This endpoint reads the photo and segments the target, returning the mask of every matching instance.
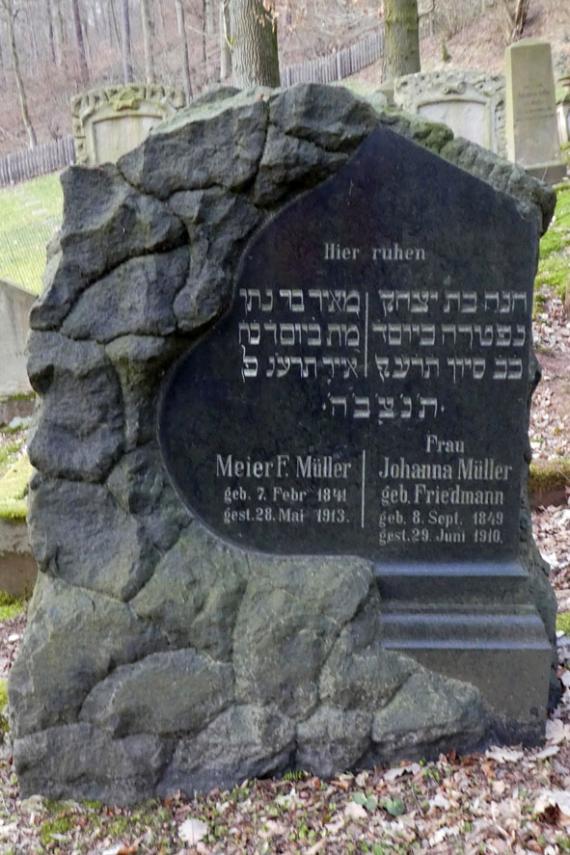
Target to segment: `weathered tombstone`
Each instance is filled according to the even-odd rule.
[[[2,509],[0,503],[0,591],[5,592],[12,596],[20,597],[27,596],[32,592],[37,575],[37,568],[30,551],[29,540],[25,520],[20,519],[6,518],[1,513]]]
[[[88,91],[76,96],[72,102],[72,120],[77,162],[90,166],[110,162],[115,163],[121,156],[139,145],[156,125],[186,105],[183,91],[159,85],[130,84],[125,86],[112,86]]]
[[[124,802],[180,790],[190,793],[296,767],[323,775],[399,757],[482,747],[491,740],[537,742],[542,736],[553,655],[555,600],[531,534],[526,490],[528,401],[537,370],[530,349],[530,305],[538,239],[553,213],[554,195],[545,186],[439,126],[381,112],[341,88],[310,85],[274,92],[260,90],[205,104],[161,127],[116,167],[72,168],[63,177],[67,214],[46,291],[32,313],[29,372],[43,404],[29,453],[38,472],[31,485],[30,532],[40,572],[25,638],[9,684],[15,763],[23,791]]]
[[[11,283],[0,280],[0,397],[30,393],[31,389],[26,370],[25,345],[29,329],[29,312],[35,300],[35,296]]]
[[[570,75],[559,80],[557,95],[557,105],[556,107],[560,141],[561,145],[567,145],[570,141]]]
[[[554,79],[550,44],[533,39],[524,39],[509,46],[505,53],[506,71],[506,126],[507,152],[510,160],[519,164],[532,175],[552,183],[559,181],[566,175],[566,168],[561,160],[556,111]]]
[[[397,106],[410,113],[417,113],[426,119],[448,125],[456,135],[478,144],[502,156],[506,153],[504,104],[505,88],[504,78],[499,75],[491,75],[475,71],[453,69],[418,73],[404,76],[394,81],[394,100]]]

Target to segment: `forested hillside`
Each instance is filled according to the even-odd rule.
[[[222,0],[35,0],[0,0],[0,153],[7,153],[71,133],[70,97],[86,88],[132,80],[150,80],[184,86],[187,54],[189,82],[193,95],[220,81],[221,53],[232,51],[232,43],[220,31]],[[501,70],[506,39],[504,5],[513,0],[419,0],[422,67],[431,68],[448,64],[460,67]],[[276,0],[275,8],[281,66],[285,66],[328,53],[353,42],[382,23],[383,7],[382,0]],[[528,18],[523,35],[538,36],[553,42],[555,59],[560,73],[570,65],[570,4],[556,0],[528,0]],[[369,68],[363,76],[372,82],[381,82],[381,62]]]

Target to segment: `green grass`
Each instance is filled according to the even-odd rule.
[[[45,265],[45,246],[60,226],[62,216],[63,198],[58,174],[51,174],[12,187],[0,189],[0,277],[8,280],[36,294],[41,292],[41,279]]]
[[[0,447],[0,478],[16,460],[21,448],[21,443],[15,439],[14,441]]]
[[[565,612],[561,613],[558,613],[556,621],[556,629],[565,633],[566,634],[570,634],[570,612]]]
[[[27,489],[33,470],[26,453],[22,453],[16,460],[5,472],[0,478],[0,519],[17,520],[25,520],[27,513]]]
[[[25,597],[17,597],[0,590],[0,623],[2,623],[13,619],[23,612],[27,605],[27,601]],[[0,711],[2,707],[1,680],[0,681]]]
[[[534,494],[556,490],[563,490],[570,485],[570,459],[560,457],[552,460],[544,461],[536,461],[530,464],[528,485],[530,494]]]
[[[41,825],[39,834],[40,840],[44,847],[49,847],[54,842],[58,840],[58,835],[64,835],[73,829],[75,825],[73,817],[63,816],[55,819],[48,820]]]
[[[557,191],[557,204],[554,218],[549,229],[540,241],[540,258],[535,291],[537,299],[535,308],[540,308],[541,287],[546,286],[553,288],[558,296],[564,300],[567,289],[570,289],[570,185],[559,185]]]

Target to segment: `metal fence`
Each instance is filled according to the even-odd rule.
[[[40,145],[33,149],[19,151],[0,157],[0,186],[6,186],[22,182],[41,175],[58,171],[75,162],[75,153],[73,137],[69,136],[44,144]]]

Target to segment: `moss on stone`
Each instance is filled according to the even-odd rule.
[[[40,828],[39,835],[41,843],[47,848],[55,839],[57,839],[56,835],[63,835],[74,829],[74,820],[70,817],[66,816],[62,816],[55,819],[51,819],[44,822]]]
[[[17,460],[5,473],[0,479],[0,519],[11,520],[25,520],[27,513],[27,499],[28,483],[31,477],[33,470],[27,455],[23,454]]]
[[[570,459],[564,458],[539,463],[537,462],[531,464],[529,472],[529,479],[528,483],[530,495],[533,495],[554,490],[570,487]]]
[[[10,620],[18,616],[26,607],[26,599],[13,596],[4,591],[0,591],[0,623]]]
[[[557,614],[556,625],[557,631],[560,631],[570,635],[570,612],[565,612]]]
[[[16,393],[8,395],[0,395],[0,404],[4,404],[10,401],[21,401],[28,400],[32,401],[35,397],[35,392],[24,392],[20,393]]]

